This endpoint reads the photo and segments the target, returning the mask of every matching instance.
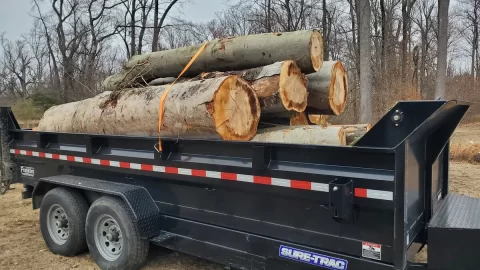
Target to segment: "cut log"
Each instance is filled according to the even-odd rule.
[[[326,126],[330,125],[328,122],[328,115],[319,115],[309,114],[308,117],[308,119],[311,123],[322,126]]]
[[[292,32],[259,34],[212,40],[184,75],[191,78],[203,72],[241,70],[272,64],[279,61],[294,60],[304,73],[311,73],[320,70],[323,62],[323,42],[321,34],[315,30],[304,30]],[[177,77],[201,46],[196,44],[195,46],[186,47],[134,56],[125,63],[121,73],[108,77],[103,84],[105,90],[117,90],[144,85],[155,78]]]
[[[343,113],[347,102],[348,84],[346,72],[343,65],[340,61],[325,61],[320,71],[307,75],[309,96],[308,99],[308,106],[307,111],[312,113],[328,115],[339,115]]]
[[[148,81],[148,86],[155,86],[169,84],[175,81],[176,78],[172,77],[168,77],[166,78],[158,78],[153,80],[149,82]]]
[[[253,90],[248,83],[237,76],[228,76],[201,81],[187,82],[176,84],[172,87],[165,102],[164,116],[161,129],[161,136],[180,137],[222,138],[226,140],[248,140],[255,136],[260,116],[260,106],[257,98]],[[77,102],[56,106],[46,111],[39,125],[39,130],[44,131],[132,135],[153,136],[158,135],[158,123],[159,101],[167,86],[156,86],[145,88],[103,93],[95,97]]]
[[[331,125],[334,126],[340,126],[344,128],[347,133],[358,132],[358,131],[367,133],[372,127],[373,126],[369,123],[367,124],[359,124],[341,125]]]
[[[331,125],[334,127],[341,127],[343,128],[345,132],[346,140],[347,145],[352,145],[354,144],[371,129],[372,125],[370,124],[358,124],[356,125]]]
[[[278,126],[285,126],[283,127],[292,126],[304,126],[309,125],[308,119],[307,118],[304,112],[297,112],[295,113],[289,117],[274,117],[266,118],[261,116],[260,122],[258,128],[259,129],[266,129]]]
[[[290,126],[304,126],[309,125],[309,122],[304,112],[298,112],[291,116],[290,119]]]
[[[345,134],[342,127],[328,127],[324,128],[319,126],[297,126],[293,127],[278,127],[261,130],[259,130],[256,136],[251,141],[279,143],[297,144],[314,145],[346,145]]]
[[[229,75],[237,75],[249,82],[256,93],[261,105],[262,112],[262,116],[269,114],[279,117],[279,113],[284,113],[289,111],[302,112],[306,109],[308,92],[307,91],[307,82],[305,76],[293,60],[288,60],[269,65],[240,71],[216,72],[205,72],[193,78],[190,78],[189,81],[193,81],[226,76]]]

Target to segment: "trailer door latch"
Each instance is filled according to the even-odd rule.
[[[329,205],[330,213],[334,219],[340,222],[353,222],[355,219],[355,213],[353,203],[353,182],[351,179],[343,178],[336,178],[335,180],[329,183]]]

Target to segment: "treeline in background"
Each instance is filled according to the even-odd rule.
[[[325,60],[334,59],[342,61],[348,70],[349,92],[347,111],[332,122],[375,122],[399,100],[418,99],[457,99],[472,102],[480,102],[480,59],[479,50],[480,0],[369,0],[258,0],[226,1],[225,8],[209,21],[190,21],[181,14],[182,7],[194,4],[194,0],[32,0],[30,13],[35,19],[30,31],[17,40],[8,40],[3,34],[0,38],[0,101],[12,104],[18,118],[29,120],[38,119],[49,106],[91,97],[103,91],[101,83],[109,75],[121,69],[123,63],[133,55],[191,45],[218,38],[259,33],[292,31],[303,29],[319,29],[323,35]],[[480,108],[473,106],[465,120],[472,121],[480,118]],[[211,5],[206,1],[195,1],[196,5]]]

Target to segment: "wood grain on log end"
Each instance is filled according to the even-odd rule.
[[[291,61],[284,61],[281,68],[279,87],[279,91],[282,102],[284,106],[287,110],[301,112],[305,111],[307,104],[307,99],[308,95],[307,88],[307,80],[302,72],[295,63],[296,62],[289,60]]]
[[[308,125],[309,125],[309,121],[308,121],[307,117],[304,112],[298,112],[296,113],[290,117],[290,126]]]
[[[308,120],[312,123],[318,125],[324,126],[328,126],[329,125],[328,120],[329,115],[321,115],[309,114],[308,116]]]
[[[315,71],[319,71],[322,66],[323,62],[323,40],[322,36],[318,31],[314,30],[312,33],[310,40],[310,55],[313,68]]]
[[[348,85],[347,76],[344,67],[341,61],[337,61],[333,67],[332,72],[332,78],[331,82],[329,98],[330,102],[330,106],[335,115],[339,115],[343,113],[345,109],[347,101]]]
[[[256,133],[261,111],[260,110],[260,104],[254,91],[246,81],[237,76],[230,76],[224,80],[216,92],[213,101],[211,108],[211,114],[217,131],[224,140],[250,140]]]
[[[346,136],[346,141],[347,145],[353,145],[371,129],[372,126],[369,122],[368,124],[364,124],[346,125],[331,125],[334,127],[339,127],[343,128],[344,131]]]
[[[339,115],[344,112],[347,101],[348,89],[347,75],[343,65],[340,61],[324,61],[324,62],[320,71],[313,73],[307,75],[308,84],[307,88],[309,95],[308,97],[307,112],[314,114],[333,115]]]

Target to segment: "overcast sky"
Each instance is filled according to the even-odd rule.
[[[27,33],[32,27],[33,19],[29,14],[35,14],[35,10],[31,10],[32,4],[32,0],[0,0],[0,33],[5,32],[8,39],[18,39],[23,33]],[[175,9],[171,15],[178,15],[183,14],[187,20],[199,22],[211,20],[217,11],[220,11],[226,7],[228,0],[191,0],[188,1],[180,7]]]
[[[32,28],[33,19],[29,14],[36,14],[35,10],[32,10],[32,0],[0,0],[0,33],[5,32],[7,38],[13,40],[20,38],[22,34],[26,33]],[[239,0],[185,0],[185,4],[175,7],[172,11],[170,15],[175,16],[183,15],[184,19],[197,22],[204,22],[214,18],[216,12],[218,12],[224,9],[228,6],[228,3],[235,3]],[[469,64],[469,60],[462,55],[454,55],[455,66],[468,68]],[[450,7],[451,12],[456,7],[458,0],[452,0]],[[46,6],[49,0],[44,0]]]

